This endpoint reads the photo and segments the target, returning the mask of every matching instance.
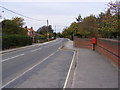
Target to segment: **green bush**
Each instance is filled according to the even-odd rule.
[[[6,36],[2,36],[2,47],[3,51],[5,49],[16,47],[22,46],[31,45],[32,44],[32,40],[31,37],[26,36],[22,35],[4,35]]]

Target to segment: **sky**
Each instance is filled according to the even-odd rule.
[[[110,1],[111,0],[3,0],[1,1],[0,2],[0,6],[2,6],[17,13],[19,13],[28,17],[36,19],[41,21],[38,21],[30,19],[23,17],[24,18],[25,26],[32,27],[33,27],[36,32],[38,28],[44,25],[48,25],[47,24],[46,20],[48,19],[49,23],[49,25],[52,25],[52,27],[54,30],[56,25],[56,32],[62,32],[64,28],[69,26],[72,22],[76,21],[76,17],[80,14],[81,14],[82,18],[86,17],[92,14],[98,16],[101,12],[105,12],[107,5]],[[11,19],[13,17],[17,17],[15,16],[21,17],[21,16],[8,11],[2,8],[1,10],[0,8],[0,14],[2,15],[2,19],[1,20],[5,18],[6,19]],[[2,12],[3,11],[5,12]]]

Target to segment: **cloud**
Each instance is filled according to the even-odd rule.
[[[48,15],[50,16],[45,15],[41,16],[43,15],[36,15],[35,17],[39,19],[39,18],[46,19],[47,18],[49,22],[49,25],[52,25],[53,29],[56,25],[57,29],[57,32],[59,32],[63,30],[64,27],[65,29],[65,27],[70,25],[70,23],[72,23],[75,19],[75,17],[73,16],[69,16],[65,15],[67,16],[63,15],[54,15],[56,16],[50,15],[52,16]],[[38,21],[33,21],[26,19],[24,20],[28,22],[26,23],[29,27],[33,26],[36,31],[39,27],[40,27],[44,25],[47,25],[47,22],[46,21],[36,22]],[[31,22],[32,22],[32,23],[31,24]]]
[[[54,27],[56,24],[58,32],[59,31],[62,31],[63,28],[70,25],[73,21],[74,22],[76,17],[80,14],[82,15],[82,19],[83,18],[91,14],[97,15],[101,12],[104,11],[105,7],[105,4],[106,6],[107,2],[86,2],[88,3],[84,2],[60,2],[62,3],[54,2],[55,3],[49,2],[50,3],[42,2],[30,2],[26,3],[20,2],[22,3],[18,2],[5,2],[3,3],[4,7],[5,7],[9,9],[24,15],[26,16],[40,20],[47,20],[47,19],[49,20],[49,24],[50,24]],[[44,25],[46,25],[46,21],[42,21],[40,22],[28,19],[24,17],[23,18],[25,19],[26,25],[30,27],[32,26],[36,30],[40,27]],[[3,14],[5,18],[11,18],[17,16],[19,17],[19,15],[17,15],[6,10],[5,9]],[[10,1],[12,0],[7,0]]]
[[[112,0],[2,0],[5,2],[110,2]]]

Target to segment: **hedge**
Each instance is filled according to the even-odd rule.
[[[22,35],[5,35],[7,36],[2,36],[2,49],[4,50],[5,49],[9,49],[10,48],[22,46],[31,45],[32,44],[32,40],[31,37]]]

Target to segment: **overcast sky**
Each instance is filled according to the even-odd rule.
[[[26,17],[22,17],[26,20],[24,21],[28,27],[33,27],[35,31],[36,30],[40,27],[44,25],[46,25],[46,21],[47,19],[49,20],[49,24],[52,25],[53,28],[53,30],[56,24],[56,28],[57,32],[61,32],[63,29],[64,28],[68,26],[73,22],[76,21],[75,19],[80,13],[83,18],[90,15],[91,14],[97,15],[101,13],[99,12],[104,12],[107,7],[107,5],[111,0],[78,0],[3,0],[1,1],[0,2],[0,6],[6,7],[7,8],[13,11],[24,15],[32,18],[41,20],[42,21],[37,21],[25,18]],[[4,13],[2,13],[2,16],[7,19],[11,19],[13,17],[17,16],[21,17],[19,15],[12,13],[6,10],[3,9],[2,8],[0,13],[4,10]]]

